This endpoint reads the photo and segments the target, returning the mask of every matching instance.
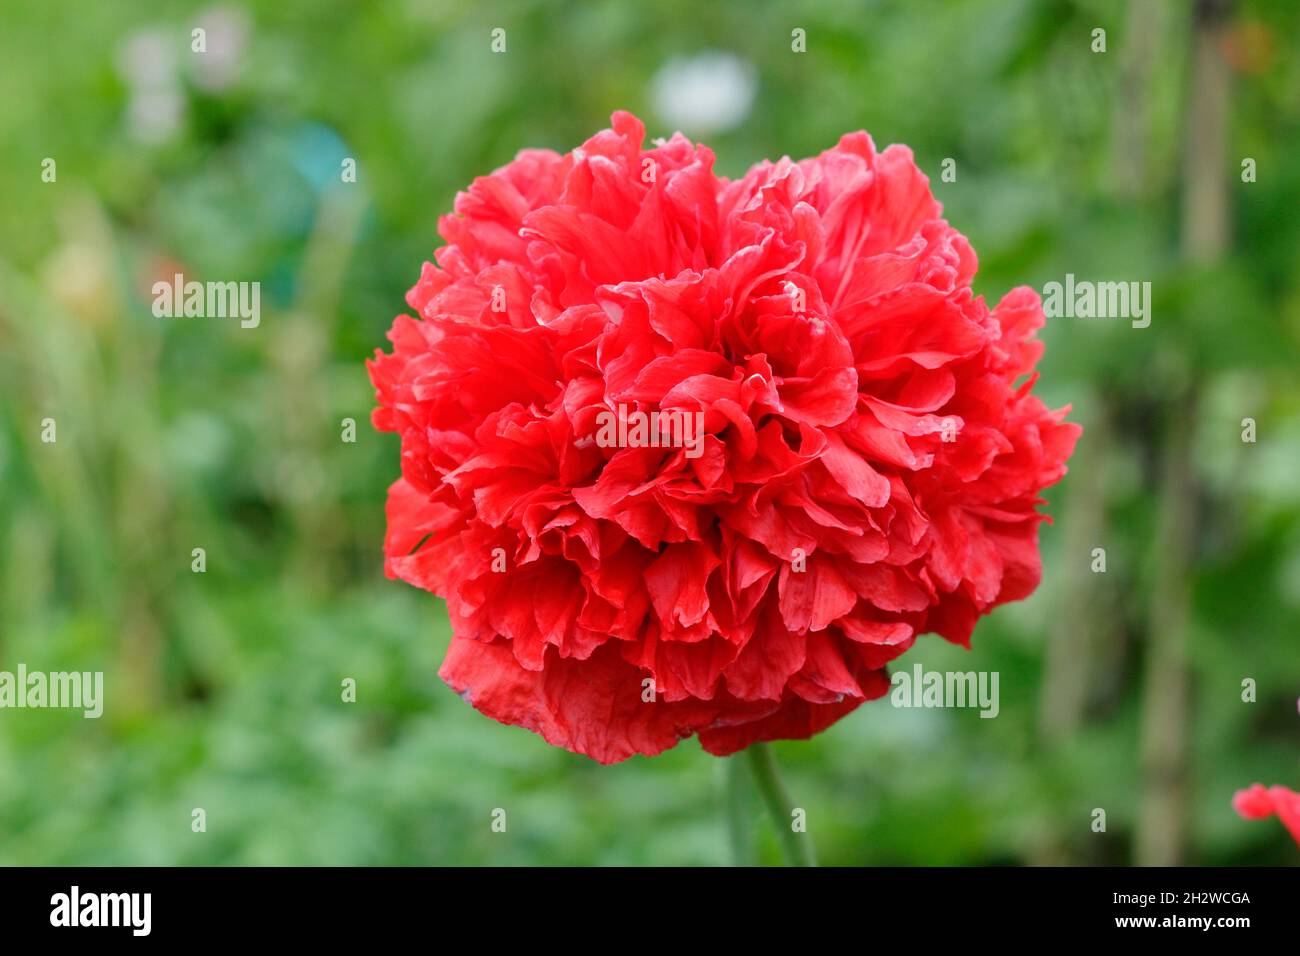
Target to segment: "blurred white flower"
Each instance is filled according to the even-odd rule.
[[[752,108],[757,86],[757,72],[751,64],[733,54],[720,51],[705,51],[692,56],[672,58],[659,69],[652,81],[652,100],[656,113],[670,126],[694,137],[727,130],[741,123]]]
[[[177,45],[163,29],[155,27],[133,31],[122,41],[117,50],[116,65],[119,74],[131,89],[155,89],[171,85],[175,82],[177,60]]]
[[[178,87],[165,87],[154,89],[137,89],[131,94],[127,111],[128,125],[133,136],[143,142],[160,144],[178,133],[184,120],[186,108],[185,100]]]
[[[183,122],[186,106],[180,87],[178,72],[178,49],[176,41],[165,31],[159,28],[147,28],[130,33],[117,49],[116,66],[128,89],[127,124],[132,136],[141,141],[149,143],[163,142],[177,133]]]
[[[208,92],[217,92],[230,86],[238,76],[248,31],[248,16],[242,9],[225,6],[210,9],[201,14],[196,25],[204,29],[206,36],[206,49],[204,53],[195,55],[192,62],[195,82]]]

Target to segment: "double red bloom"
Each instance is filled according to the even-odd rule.
[[[979,616],[999,604],[1029,595],[1040,580],[1038,492],[1060,478],[1080,430],[1031,394],[1043,310],[1033,290],[1016,288],[992,310],[970,290],[977,259],[967,240],[946,223],[907,147],[877,151],[866,133],[853,133],[815,159],[760,164],[735,183],[714,175],[712,151],[680,137],[643,151],[644,126],[633,116],[617,112],[612,126],[567,155],[531,150],[462,193],[438,229],[446,242],[406,298],[420,319],[398,316],[389,335],[395,349],[369,363],[379,402],[373,424],[402,436],[402,477],[389,489],[386,573],[445,597],[455,634],[440,675],[480,711],[606,763],[662,751],[696,732],[708,751],[724,755],[758,740],[808,737],[890,687],[885,666],[928,630],[965,645]],[[703,447],[604,447],[594,440],[602,412],[702,414]]]

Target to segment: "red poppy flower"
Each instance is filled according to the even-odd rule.
[[[1300,847],[1300,794],[1282,786],[1265,787],[1260,784],[1255,784],[1248,788],[1237,791],[1233,799],[1233,806],[1239,815],[1247,819],[1264,819],[1274,815],[1278,817]]]
[[[629,113],[615,113],[611,126],[566,155],[532,149],[462,193],[438,227],[445,241],[406,298],[418,317],[398,316],[389,335],[394,349],[368,363],[379,404],[373,424],[401,435],[402,476],[389,490],[386,572],[445,598],[455,633],[440,675],[479,711],[605,763],[661,751],[695,733],[710,753],[727,754],[760,740],[809,737],[889,688],[886,665],[927,631],[967,646],[977,618],[999,604],[1028,596],[1040,581],[1038,493],[1061,477],[1080,430],[1031,394],[1043,315],[1038,295],[1019,287],[992,309],[970,290],[977,259],[967,240],[947,223],[906,146],[879,151],[862,131],[813,159],[760,164],[734,183],[714,174],[712,152],[680,136],[643,150],[644,127]],[[625,428],[658,414],[659,427]]]

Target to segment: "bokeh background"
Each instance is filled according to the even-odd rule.
[[[476,714],[435,678],[449,632],[441,601],[381,575],[384,489],[398,472],[398,440],[368,427],[372,393],[363,367],[439,240],[434,227],[459,188],[530,146],[572,149],[623,107],[643,116],[653,137],[679,129],[714,146],[720,172],[736,176],[761,157],[812,155],[854,128],[913,148],[948,216],[980,253],[976,291],[996,301],[1011,286],[1077,278],[1153,283],[1153,323],[1063,318],[1048,324],[1040,393],[1086,426],[1068,477],[1051,491],[1041,590],[980,623],[970,652],[924,637],[902,663],[1000,672],[1001,716],[868,704],[814,740],[775,747],[824,864],[1296,864],[1300,855],[1278,822],[1243,822],[1230,809],[1232,791],[1256,781],[1300,786],[1300,380],[1300,7],[1290,1],[956,0],[952,2],[389,2],[1,2],[0,59],[0,668],[104,670],[107,708],[98,722],[68,711],[0,711],[0,864],[713,864],[730,862],[722,765],[690,740],[666,755],[605,768]],[[189,278],[262,282],[261,327],[242,330],[236,320],[154,318],[149,285],[178,270]],[[759,861],[780,859],[754,797],[744,807]],[[207,54],[190,52],[193,27],[206,29]],[[207,573],[191,573],[193,548],[206,549]],[[508,811],[507,833],[490,830],[494,808]],[[45,417],[57,420],[57,443],[40,441]],[[489,48],[494,27],[506,29],[506,54]],[[357,160],[357,183],[339,181],[347,157]],[[1107,572],[1092,573],[1093,548],[1106,549]],[[806,30],[807,53],[791,52],[793,29]],[[194,807],[206,810],[207,832],[191,832]],[[355,704],[340,700],[346,677],[359,685]],[[943,159],[956,160],[956,181],[939,181]],[[43,159],[56,160],[57,182],[41,181]],[[1256,182],[1242,182],[1242,159],[1256,160]],[[356,442],[340,440],[345,418],[357,420]],[[1257,421],[1257,442],[1242,442],[1245,417]],[[1092,52],[1094,28],[1106,30],[1106,53]]]

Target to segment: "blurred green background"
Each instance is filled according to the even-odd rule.
[[[1295,864],[1300,856],[1278,822],[1243,822],[1230,809],[1232,791],[1256,781],[1300,786],[1300,380],[1300,8],[1290,0],[1103,2],[470,2],[0,3],[0,50],[0,668],[104,670],[107,704],[100,721],[66,711],[0,710],[0,864],[726,864],[722,765],[690,740],[666,755],[605,768],[476,714],[435,678],[449,632],[440,600],[382,576],[384,489],[398,473],[398,440],[368,427],[373,395],[363,367],[437,244],[436,221],[462,186],[532,145],[568,150],[628,108],[658,137],[677,128],[712,145],[727,176],[765,157],[814,155],[854,128],[911,146],[951,219],[981,255],[976,290],[994,301],[1013,285],[1078,279],[1151,281],[1153,323],[1062,318],[1048,324],[1040,393],[1086,427],[1043,532],[1044,584],[1032,598],[982,621],[970,652],[924,637],[901,663],[1000,672],[1001,716],[868,704],[814,740],[775,747],[824,864]],[[262,325],[243,330],[235,320],[154,318],[149,285],[178,270],[189,278],[262,282]],[[753,797],[747,822],[763,862],[780,856]],[[207,53],[190,51],[193,27],[207,29]],[[339,182],[345,157],[357,160],[357,183]],[[490,51],[492,28],[506,29],[507,53]],[[207,573],[191,573],[193,548],[206,549]],[[357,702],[341,702],[340,681],[357,680]],[[792,29],[806,30],[807,53],[791,52]],[[508,811],[507,833],[491,831],[493,809]],[[57,443],[40,441],[44,418],[56,419]],[[1092,573],[1093,548],[1106,549],[1107,572]],[[191,832],[194,807],[206,810],[207,832]],[[1257,421],[1258,441],[1242,442],[1244,417]],[[356,443],[340,440],[345,418],[357,420]],[[956,181],[939,181],[943,159],[955,159]],[[1258,700],[1242,702],[1243,679],[1257,681]],[[1241,181],[1245,157],[1256,160],[1256,182]]]

